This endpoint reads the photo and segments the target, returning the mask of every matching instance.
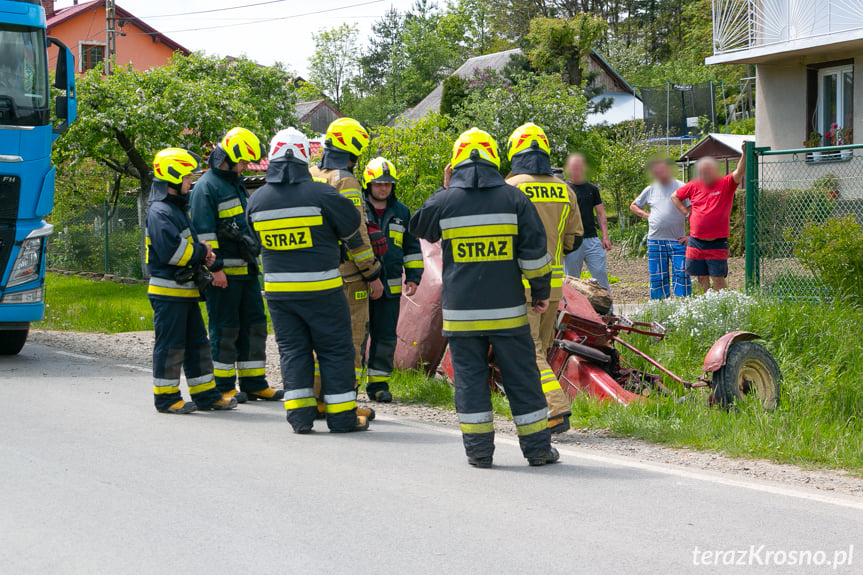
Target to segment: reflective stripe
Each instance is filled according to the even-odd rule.
[[[159,395],[164,395],[168,394],[179,393],[179,389],[180,379],[166,379],[154,378],[153,382],[154,388],[154,394]]]
[[[347,393],[328,395],[324,395],[323,400],[326,404],[326,413],[339,413],[352,410],[356,408],[356,391],[346,392]]]
[[[424,263],[422,260],[419,261],[404,262],[404,267],[407,269],[424,269]]]
[[[169,265],[182,266],[180,267],[187,265],[194,252],[194,244],[188,240],[188,236],[184,236],[174,253],[168,262]]]
[[[230,364],[218,362],[214,362],[214,375],[217,377],[232,377],[236,375],[236,372],[234,364]]]
[[[308,397],[306,398],[294,399],[284,401],[286,410],[298,409],[305,408],[317,408],[317,400],[313,397]]]
[[[493,320],[461,321],[453,321],[443,320],[443,330],[451,332],[464,332],[487,331],[512,329],[528,325],[528,317],[526,315],[516,318]]]
[[[551,272],[551,257],[546,253],[540,258],[533,260],[518,260],[522,272],[526,278],[531,279],[543,276]]]
[[[326,404],[326,412],[334,414],[352,410],[357,408],[356,401],[347,402],[336,404]]]
[[[288,400],[308,398],[314,398],[315,396],[313,388],[299,388],[301,389],[289,390],[285,390],[284,396],[284,400]]]
[[[249,272],[247,267],[237,268],[239,267],[231,267],[229,268],[223,268],[224,273],[227,275],[247,275]]]
[[[570,212],[570,208],[569,204],[565,204],[561,214],[561,218],[559,222],[557,233],[557,242],[552,264],[555,264],[562,273],[562,268],[560,265],[562,261],[563,239],[567,219]],[[556,268],[552,268],[554,273]]]
[[[245,369],[262,368],[266,367],[266,361],[237,361],[236,365],[238,369]]]
[[[217,234],[215,233],[201,233],[203,234],[198,234],[198,240],[204,242],[208,242],[217,241]]]
[[[551,379],[555,379],[556,381],[556,376],[552,370],[542,370],[541,372],[540,370],[540,375],[541,381],[546,381]]]
[[[463,434],[473,434],[494,433],[494,425],[491,421],[487,423],[469,424],[464,423],[460,424],[460,428]]]
[[[422,253],[417,253],[404,256],[402,261],[405,268],[424,268],[423,258]]]
[[[443,239],[463,238],[470,237],[502,235],[518,235],[518,219],[516,214],[508,213],[498,213],[496,214],[486,214],[471,216],[461,216],[441,219],[440,224]]]
[[[374,253],[372,249],[368,249],[357,253],[352,253],[351,256],[354,261],[363,261],[374,257]]]
[[[264,274],[264,291],[283,292],[299,292],[320,291],[343,286],[340,271],[336,269],[320,272],[302,272],[294,273],[288,272]]]
[[[223,260],[224,267],[245,267],[248,265],[245,259],[239,258],[228,258]]]
[[[209,373],[198,377],[191,378],[187,378],[187,385],[190,387],[204,383],[209,382],[213,380],[213,373]]]
[[[562,390],[562,389],[556,377],[554,380],[542,383],[542,390],[543,394],[545,394],[557,390]]]
[[[319,226],[323,224],[321,208],[316,206],[303,206],[305,207],[285,208],[272,210],[268,210],[252,214],[253,225],[255,230],[260,231],[298,227]]]
[[[367,381],[371,383],[381,382],[388,381],[391,377],[391,372],[383,371],[384,370],[369,369],[367,373]]]
[[[402,292],[402,282],[401,278],[387,279],[387,285],[389,289],[391,294],[398,294]]]
[[[184,284],[180,284],[174,281],[155,277],[151,277],[148,288],[148,294],[186,298],[200,298],[200,293],[195,284],[191,282]]]
[[[244,211],[240,199],[236,198],[231,200],[225,201],[218,204],[218,218],[229,218],[243,213]]]
[[[390,231],[394,231],[400,233],[404,233],[406,230],[404,226],[400,224],[395,223],[391,223],[389,227]]]
[[[541,420],[530,424],[525,425],[517,426],[517,435],[522,436],[533,434],[546,430],[548,427],[548,422],[547,417]]]
[[[526,314],[526,303],[521,305],[505,308],[479,309],[456,310],[444,308],[442,311],[443,319],[453,321],[467,321],[512,318]]]
[[[467,424],[493,422],[493,411],[486,411],[488,412],[464,413],[459,413],[457,414],[459,422]]]
[[[207,391],[213,389],[215,389],[216,385],[212,374],[207,375],[208,380],[204,382],[194,385],[189,384],[189,393],[193,395]],[[200,379],[199,377],[194,379]]]
[[[461,238],[467,238],[487,236],[492,237],[496,236],[517,235],[518,231],[517,225],[491,225],[487,226],[470,226],[459,228],[444,230],[441,237],[446,240]]]
[[[527,414],[517,415],[513,415],[513,421],[518,426],[528,425],[534,423],[543,419],[547,419],[548,415],[548,407],[543,407],[543,408]]]
[[[345,393],[329,395],[324,395],[323,398],[324,402],[331,404],[344,403],[342,402],[354,401],[356,398],[356,391],[345,392]]]
[[[237,372],[238,377],[256,377],[265,375],[265,368],[250,368],[248,369],[238,369]]]
[[[340,194],[345,197],[351,200],[354,205],[358,207],[362,206],[362,197],[359,189],[346,189],[344,190],[340,190]]]

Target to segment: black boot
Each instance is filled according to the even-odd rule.
[[[540,466],[557,462],[560,458],[560,454],[556,448],[550,445],[548,453],[543,456],[538,458],[529,458],[528,460],[529,466]]]

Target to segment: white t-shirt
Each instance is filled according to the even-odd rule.
[[[657,182],[646,187],[636,199],[634,204],[643,209],[649,205],[650,215],[648,221],[649,228],[648,239],[659,240],[675,240],[685,235],[685,218],[671,201],[671,194],[684,185],[681,181],[675,179],[665,186]],[[689,205],[689,200],[686,200],[686,205]]]

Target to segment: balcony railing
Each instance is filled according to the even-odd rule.
[[[863,35],[863,0],[713,0],[713,24],[714,54],[718,55],[765,46],[781,44],[796,40],[823,37],[859,29]]]

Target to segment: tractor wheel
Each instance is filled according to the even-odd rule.
[[[27,339],[29,331],[29,327],[28,329],[10,330],[0,331],[0,356],[6,356],[17,355],[22,349]]]
[[[712,399],[718,405],[727,408],[749,396],[755,396],[765,409],[770,410],[778,406],[780,398],[781,372],[773,356],[760,344],[750,341],[738,341],[729,347],[726,358],[726,364],[713,374]]]

